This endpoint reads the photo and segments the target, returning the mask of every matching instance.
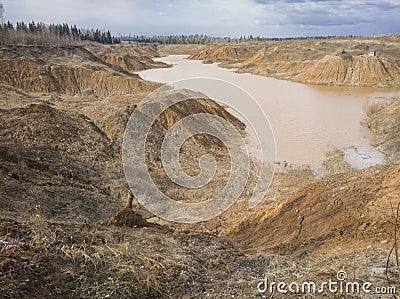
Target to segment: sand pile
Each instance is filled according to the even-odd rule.
[[[28,50],[33,47],[2,48],[0,55],[0,83],[13,86],[29,92],[52,92],[70,94],[92,94],[104,96],[123,94],[131,94],[135,92],[146,90],[150,90],[150,85],[144,81],[137,75],[119,72],[106,65],[96,57],[88,51],[79,47],[50,48],[48,47],[37,47],[30,51]],[[35,53],[41,54],[37,57]]]
[[[149,227],[154,226],[154,225],[146,221],[141,215],[130,208],[124,208],[124,209],[120,211],[115,215],[103,222],[103,225],[122,227],[138,228],[145,227]]]
[[[128,46],[122,45],[108,46],[88,45],[87,48],[96,55],[99,59],[108,64],[119,67],[126,71],[130,72],[134,72],[154,68],[161,68],[170,67],[169,65],[161,62],[157,62],[152,59],[152,57],[157,57],[159,56],[156,48],[152,46]]]
[[[255,43],[243,43],[233,46],[211,46],[189,57],[191,59],[203,60],[204,63],[221,62],[220,67],[237,69],[238,73],[249,73],[304,83],[327,85],[337,85],[371,87],[400,87],[400,72],[399,49],[396,37],[392,37],[353,39],[345,39],[341,38],[321,41],[308,40],[275,41]],[[376,54],[372,56],[368,56],[371,51]]]
[[[213,48],[204,50],[196,54],[189,56],[189,59],[200,60],[206,60],[219,61],[235,59],[234,60],[244,59],[251,56],[252,52],[247,49],[243,47],[222,46],[222,47]]]
[[[337,250],[338,243],[344,251],[359,248],[366,248],[370,245],[379,247],[392,244],[393,221],[395,221],[391,207],[392,202],[396,210],[400,191],[398,187],[400,183],[400,166],[382,166],[369,168],[364,170],[331,176],[309,185],[285,199],[264,208],[238,225],[237,230],[227,237],[240,246],[252,252],[263,251],[268,253],[301,255],[309,253],[326,252]]]
[[[0,209],[3,215],[11,215],[25,218],[30,216],[34,210],[36,205],[40,205],[41,212],[46,218],[59,221],[84,222],[97,221],[109,216],[119,209],[118,197],[117,182],[120,170],[114,166],[117,153],[109,139],[92,121],[81,115],[56,109],[46,105],[38,105],[34,104],[24,108],[18,108],[7,110],[0,110]]]
[[[327,55],[300,74],[294,78],[294,80],[307,83],[321,84],[338,85],[365,86],[388,87],[398,85],[400,82],[400,71],[395,65],[390,62],[379,57],[372,57],[364,55],[356,56],[349,56],[343,55],[337,56],[331,55]]]

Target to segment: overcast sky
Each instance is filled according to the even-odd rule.
[[[110,29],[114,35],[125,34],[143,34],[147,35],[162,34],[190,34],[201,33],[216,36],[225,36],[258,35],[269,37],[320,35],[376,35],[400,32],[400,0],[280,0],[175,0],[169,1],[155,0],[21,0],[0,0],[5,7],[4,19],[14,22],[21,20],[28,22],[32,20],[50,23],[65,22],[87,28]]]

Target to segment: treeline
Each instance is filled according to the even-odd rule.
[[[216,41],[216,39],[210,36],[205,35],[201,34],[197,34],[195,35],[171,35],[165,36],[159,35],[149,36],[141,35],[125,36],[121,36],[121,41],[131,43],[141,43],[164,44],[206,44],[211,43]]]
[[[76,25],[70,26],[66,23],[62,24],[55,24],[47,25],[43,23],[36,23],[33,21],[27,24],[23,22],[17,22],[15,26],[9,21],[0,25],[0,45],[68,45],[78,43],[84,41],[90,41],[105,44],[116,44],[121,43],[121,40],[111,35],[110,31],[102,31],[98,29],[79,29]]]
[[[141,35],[125,36],[121,36],[121,41],[126,43],[155,44],[207,44],[219,42],[230,43],[252,42],[257,41],[273,41],[296,40],[310,40],[329,39],[337,37],[335,36],[317,36],[297,37],[275,38],[269,38],[258,36],[248,35],[250,36],[242,36],[238,38],[224,37],[214,37],[206,35],[200,34],[194,35],[171,35],[165,36],[159,35],[149,36]],[[353,37],[352,35],[347,37]]]

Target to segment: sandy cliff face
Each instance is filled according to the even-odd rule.
[[[400,74],[398,42],[393,36],[380,39],[336,39],[321,41],[298,40],[275,42],[245,43],[234,46],[210,47],[190,56],[189,59],[198,59],[204,62],[222,62],[219,66],[229,68],[236,68],[238,73],[250,73],[310,84],[382,87],[400,87]],[[378,56],[368,56],[365,49],[378,50]]]
[[[270,49],[269,49],[265,47],[261,49],[251,57],[244,62],[244,64],[250,64],[267,63],[277,61],[288,61],[290,58],[289,54],[288,54],[281,50],[277,46]]]
[[[52,192],[41,197],[48,219],[73,221],[74,213],[68,206],[79,206],[88,200],[87,209],[94,209],[92,216],[82,207],[82,215],[77,218],[77,222],[89,222],[100,219],[105,216],[94,207],[91,201],[99,200],[99,210],[103,202],[112,201],[111,207],[118,207],[127,190],[121,163],[121,148],[125,127],[131,114],[143,98],[150,92],[162,85],[145,81],[137,75],[115,70],[88,51],[80,47],[53,48],[49,47],[16,47],[2,49],[0,59],[0,87],[4,102],[1,103],[1,129],[3,165],[7,165],[2,183],[13,187],[3,189],[4,210],[16,216],[31,211],[30,207],[34,207],[35,196],[18,196],[18,185],[25,186],[24,193],[33,194],[38,184],[41,193],[50,188]],[[155,163],[157,148],[166,131],[176,122],[193,113],[208,113],[217,115],[228,120],[242,130],[242,123],[228,113],[224,108],[213,101],[194,98],[168,109],[158,118],[153,128],[154,132],[149,152],[150,165]],[[194,150],[199,146],[219,150],[221,146],[211,138],[196,136],[189,151]],[[22,177],[15,173],[20,163],[24,164]],[[19,206],[11,199],[16,196],[21,202]],[[54,195],[62,189],[64,193],[58,198]],[[21,157],[18,161],[15,157],[19,151]],[[74,181],[69,182],[66,178],[72,177]],[[55,204],[59,212],[52,210]],[[54,185],[61,186],[59,191]],[[61,169],[59,173],[53,167]],[[28,178],[36,178],[33,182]],[[107,158],[101,158],[106,153]],[[166,183],[161,179],[160,184]],[[6,176],[16,177],[11,179]]]
[[[328,85],[391,87],[400,85],[400,71],[396,65],[386,59],[378,57],[371,57],[364,55],[357,56],[339,55],[327,55],[319,60],[305,60],[299,61],[295,60],[291,60],[289,56],[281,54],[275,51],[267,52],[261,50],[251,58],[245,61],[240,67],[237,72],[250,72],[256,74],[270,76],[305,83]],[[278,55],[273,55],[273,52]]]
[[[205,60],[218,61],[229,59],[239,60],[240,59],[244,59],[251,56],[252,52],[245,48],[241,47],[221,46],[223,47],[218,47],[204,50],[196,54],[189,56],[189,59],[201,60]]]
[[[387,166],[385,167],[373,167],[360,171],[331,176],[309,185],[284,199],[260,210],[238,225],[235,231],[228,236],[234,243],[253,252],[261,251],[280,254],[306,255],[312,253],[336,251],[338,246],[345,252],[369,246],[383,246],[391,241],[390,233],[393,229],[394,214],[391,208],[391,203],[396,203],[400,194],[399,186],[400,182],[400,166]]]
[[[141,46],[125,45],[103,46],[89,45],[85,48],[94,53],[99,59],[108,64],[119,67],[124,70],[130,72],[145,70],[153,68],[163,68],[170,67],[169,65],[161,62],[155,62],[152,58],[159,56],[157,49],[153,46]]]
[[[337,85],[364,86],[389,87],[400,84],[400,71],[394,64],[387,60],[377,57],[370,57],[365,55],[359,56],[340,56],[328,55],[313,64],[303,72],[293,78],[294,80],[307,83]]]
[[[72,95],[76,94],[91,93],[101,96],[105,96],[123,94],[131,94],[140,91],[151,89],[150,84],[142,80],[136,75],[119,72],[104,64],[96,57],[85,49],[78,47],[72,47],[59,49],[42,47],[28,47],[15,50],[11,48],[3,48],[0,54],[0,83],[10,85],[25,91],[36,92],[50,92],[63,93]],[[37,52],[37,55],[31,55],[28,51]]]

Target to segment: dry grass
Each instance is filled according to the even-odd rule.
[[[30,218],[29,221],[32,233],[32,241],[34,245],[41,247],[51,246],[55,242],[56,238],[55,234],[48,225],[48,223],[41,213],[40,209],[40,205],[35,205],[35,211]]]
[[[371,117],[372,116],[384,108],[388,106],[393,103],[396,99],[392,98],[376,98],[368,101],[364,103],[363,109],[367,117]]]
[[[375,134],[375,144],[380,147],[383,152],[385,153],[387,162],[390,163],[396,164],[400,163],[400,137],[399,133],[400,127],[400,99],[386,99],[374,104],[370,104],[369,113],[367,111],[367,116],[366,121],[369,127]]]

